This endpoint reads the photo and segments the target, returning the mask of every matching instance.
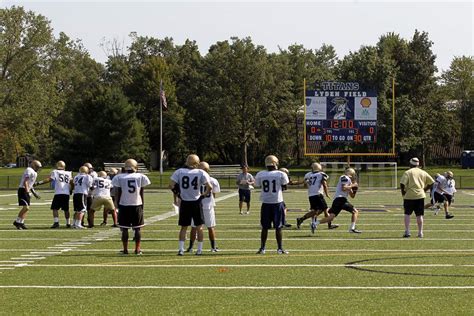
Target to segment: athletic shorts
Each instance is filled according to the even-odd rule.
[[[56,194],[55,196],[54,194],[53,200],[51,206],[51,210],[57,210],[61,209],[66,212],[69,211],[69,203],[70,195],[66,194]]]
[[[201,205],[201,201],[197,200],[198,201],[187,201],[181,200],[179,211],[179,215],[178,226],[190,226],[192,221],[196,227],[204,224],[204,219]]]
[[[204,222],[204,224],[207,228],[211,228],[216,226],[215,214],[214,207],[213,207],[209,209],[207,208],[203,208],[202,210]],[[191,225],[192,227],[196,227],[196,225],[194,225],[194,221],[192,219]]]
[[[310,208],[313,210],[321,210],[323,211],[327,209],[328,207],[323,195],[322,194],[318,194],[320,195],[309,196]]]
[[[261,227],[264,229],[278,228],[282,228],[285,222],[285,216],[284,211],[285,207],[283,202],[279,203],[271,203],[273,204],[266,203],[262,203],[261,210]]]
[[[139,228],[144,226],[144,222],[143,205],[135,206],[123,206],[119,205],[118,219],[118,223],[119,227],[127,229],[131,228],[134,229]]]
[[[404,199],[404,214],[407,215],[411,215],[414,211],[416,216],[423,216],[424,214],[424,205],[425,201],[424,198],[420,199],[410,200]]]
[[[444,194],[438,193],[439,192],[434,192],[433,197],[434,203],[432,204],[437,203],[443,203],[447,200]]]
[[[114,210],[114,204],[112,199],[109,195],[109,197],[99,196],[97,196],[93,198],[93,199],[91,207],[91,210],[96,211],[100,210],[103,205],[104,209],[105,210]]]
[[[446,194],[444,195],[447,201],[448,201],[448,205],[451,205],[452,201],[453,195]]]
[[[337,217],[341,210],[344,210],[348,212],[353,213],[355,212],[355,209],[353,205],[344,197],[339,197],[335,199],[334,200],[331,207],[329,211],[329,213],[335,214]]]
[[[25,188],[24,187],[20,187],[17,192],[18,200],[18,205],[21,206],[29,206],[30,204],[30,197],[29,193],[27,193]]]
[[[75,193],[73,196],[73,203],[74,211],[77,212],[87,212],[87,204],[86,206],[87,200],[87,194]]]
[[[243,202],[250,203],[251,197],[251,192],[250,190],[240,189],[238,190],[239,196],[239,202]]]

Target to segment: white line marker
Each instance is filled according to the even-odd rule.
[[[474,289],[474,286],[384,286],[306,286],[78,286],[66,285],[62,286],[54,285],[0,285],[0,288],[5,288],[54,289],[169,289],[174,290],[178,289],[191,290],[281,290],[279,289],[294,290],[323,289],[332,290],[423,290],[444,289],[459,290]]]
[[[30,258],[25,258],[23,259],[33,260],[31,259],[38,260],[46,259],[46,257],[36,257],[32,258],[34,257],[28,257]],[[22,258],[9,258],[12,260],[22,260]]]
[[[296,268],[319,267],[339,268],[362,267],[390,267],[394,268],[417,267],[424,267],[428,268],[437,267],[474,267],[474,265],[468,264],[226,264],[157,264],[156,265],[150,264],[36,264],[30,267],[77,267],[98,268],[102,268],[106,267],[111,268],[121,268],[125,267],[130,268],[155,268],[159,269],[164,268],[221,268],[225,267],[240,268],[266,268],[270,267],[277,268],[289,268],[291,267]]]

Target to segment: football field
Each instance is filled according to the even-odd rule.
[[[452,207],[453,219],[445,220],[443,212],[435,216],[431,210],[425,211],[425,235],[423,239],[416,237],[416,219],[412,216],[412,238],[404,238],[402,200],[398,190],[366,191],[362,188],[351,202],[361,210],[357,227],[363,234],[349,234],[350,213],[342,211],[334,222],[341,225],[338,229],[328,230],[326,224],[321,224],[314,235],[310,232],[308,219],[298,231],[295,226],[295,219],[303,214],[309,205],[306,191],[291,189],[283,194],[289,210],[287,217],[293,227],[284,230],[284,248],[289,251],[289,255],[278,255],[273,231],[269,231],[266,255],[257,255],[260,239],[258,192],[253,191],[250,215],[239,215],[237,191],[227,190],[219,194],[216,208],[218,253],[211,253],[205,228],[204,254],[200,256],[187,253],[182,257],[177,256],[178,242],[177,216],[171,208],[172,195],[170,191],[145,189],[145,216],[147,224],[142,233],[142,256],[118,254],[121,246],[119,229],[108,226],[84,230],[66,229],[64,218],[60,213],[60,229],[51,229],[52,215],[49,208],[53,192],[42,190],[42,200],[34,200],[25,223],[29,230],[16,230],[12,223],[19,210],[15,191],[0,191],[0,314],[210,314],[281,315],[286,314],[367,315],[396,314],[473,315],[474,309],[474,191],[460,190]],[[96,224],[101,222],[102,214],[96,214]]]

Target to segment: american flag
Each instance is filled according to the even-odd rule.
[[[163,87],[163,83],[161,81],[160,84],[160,98],[163,110],[167,110],[167,102],[165,92]]]

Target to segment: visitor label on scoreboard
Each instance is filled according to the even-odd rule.
[[[306,97],[305,121],[306,127],[306,141],[327,142],[344,142],[367,143],[375,143],[377,139],[377,93],[372,90],[362,89],[358,82],[323,82],[315,84],[315,90],[306,90]]]

